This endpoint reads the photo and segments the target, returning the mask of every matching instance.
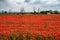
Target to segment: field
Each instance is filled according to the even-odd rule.
[[[60,40],[60,39],[57,38],[60,38],[60,14],[48,14],[50,15],[44,14],[23,14],[25,15],[18,14],[20,15],[14,14],[16,15],[12,14],[2,14],[4,15],[0,15],[0,34],[10,35],[11,34],[17,34],[21,33],[25,35],[25,34],[30,33],[29,35],[32,34],[33,36],[33,40],[35,40],[36,35],[40,35],[44,37],[51,36],[55,37],[54,38],[54,40]],[[8,40],[7,38],[6,40]],[[45,40],[44,38],[43,40]]]

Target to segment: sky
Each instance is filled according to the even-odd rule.
[[[22,8],[24,8],[25,12],[33,12],[34,8],[35,8],[37,12],[39,7],[40,11],[43,10],[56,10],[60,11],[60,0],[0,0],[0,11],[4,10],[5,11],[9,11],[9,9],[12,11],[18,12],[21,11]]]

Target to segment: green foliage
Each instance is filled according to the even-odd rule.
[[[15,36],[15,40],[24,40],[24,38],[23,34],[19,33],[21,34],[19,34]]]
[[[32,40],[32,34],[31,33],[27,33],[26,36],[26,40]]]
[[[36,40],[42,40],[44,38],[42,36],[38,35],[36,36]]]
[[[22,12],[19,14],[23,15],[26,14]]]
[[[14,35],[9,35],[8,40],[14,40]]]
[[[47,14],[45,11],[41,11],[40,14]]]
[[[16,36],[15,34],[15,40],[18,40],[18,35],[19,37],[18,33]]]
[[[59,14],[59,12],[58,11],[54,11],[54,14]]]
[[[4,40],[4,34],[0,34],[0,40]]]
[[[19,35],[19,39],[22,40],[24,39],[24,35],[20,33]]]
[[[48,36],[47,35],[46,40],[54,40],[54,37],[52,36]]]

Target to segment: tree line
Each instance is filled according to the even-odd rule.
[[[60,12],[56,10],[54,11],[50,10],[46,11],[40,11],[39,7],[37,12],[35,8],[34,7],[33,12],[25,12],[24,8],[23,8],[19,11],[21,12],[11,12],[11,9],[9,12],[5,11],[2,10],[0,13],[1,14],[29,14],[27,13],[32,14],[60,14]]]

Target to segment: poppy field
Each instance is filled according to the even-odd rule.
[[[20,15],[14,14],[1,14],[0,17],[0,40],[60,40],[60,14],[48,14],[50,15],[44,14],[23,14],[25,15],[19,14]]]

